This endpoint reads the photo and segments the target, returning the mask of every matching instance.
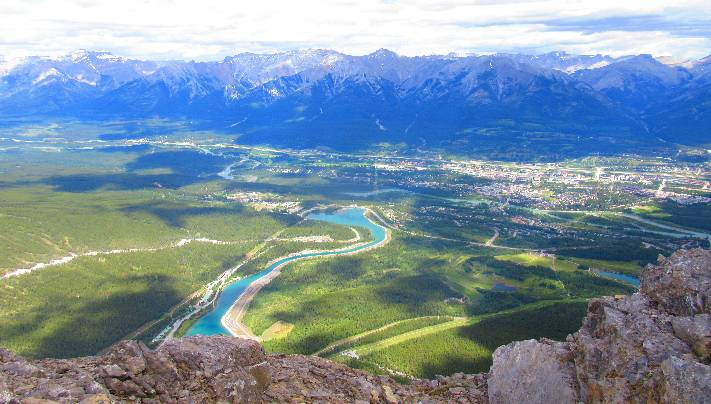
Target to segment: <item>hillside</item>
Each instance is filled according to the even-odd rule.
[[[426,400],[437,402],[515,403],[520,402],[708,402],[711,395],[711,251],[698,249],[680,251],[645,270],[642,275],[640,292],[630,296],[618,296],[591,300],[582,329],[562,342],[548,340],[515,342],[495,350],[493,366],[488,374],[470,375],[457,374],[432,380],[414,380],[409,384],[398,384],[391,377],[375,376],[320,358],[297,355],[266,355],[257,342],[225,337],[192,337],[169,341],[154,352],[138,342],[121,342],[104,355],[77,359],[28,361],[0,349],[0,402],[50,403],[55,402],[241,402],[306,401],[350,402],[357,400],[394,403]]]

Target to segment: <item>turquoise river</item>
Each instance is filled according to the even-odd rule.
[[[222,326],[221,322],[222,318],[228,311],[233,304],[247,288],[252,283],[279,267],[297,260],[313,257],[348,254],[371,248],[385,242],[387,235],[387,230],[383,227],[370,221],[366,216],[366,210],[362,208],[347,208],[327,213],[313,213],[308,215],[306,219],[322,221],[349,226],[356,226],[370,230],[372,240],[366,243],[361,243],[353,247],[330,251],[312,252],[304,253],[282,258],[272,263],[265,269],[257,273],[234,282],[225,287],[218,298],[213,310],[201,317],[188,331],[185,335],[215,335],[219,334],[230,335],[229,331]]]

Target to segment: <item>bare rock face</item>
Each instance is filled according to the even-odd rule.
[[[709,250],[696,249],[694,250],[680,251],[668,258],[662,258],[657,266],[650,267],[641,274],[641,281],[640,292],[649,298],[652,305],[659,306],[660,310],[674,316],[691,316],[701,313],[711,313],[711,259]]]
[[[448,377],[439,377],[435,380],[413,380],[411,384],[405,385],[398,383],[389,376],[377,376],[321,358],[298,355],[275,355],[269,358],[273,371],[272,384],[268,387],[263,396],[264,402],[288,402],[361,403],[386,403],[390,404],[423,402],[432,403],[487,403],[486,382],[486,375],[467,375],[459,373]]]
[[[241,403],[258,402],[270,379],[265,353],[256,341],[217,336],[206,338],[189,337],[178,341],[170,341],[154,352],[135,340],[120,343],[104,356],[62,360],[44,360],[29,362],[17,357],[6,351],[0,351],[0,403],[17,402],[105,403],[116,402],[169,403],[237,402]]]
[[[379,402],[394,404],[408,402],[436,402],[487,403],[486,375],[470,375],[458,374],[433,380],[415,380],[412,384],[403,385],[386,376],[376,376],[321,358],[298,355],[266,355],[258,343],[251,340],[219,336],[207,337],[189,337],[170,341],[154,351],[137,342],[129,341],[120,343],[103,356],[62,360],[27,361],[4,350],[0,350],[0,403],[44,404],[61,403],[103,404],[131,402],[150,403],[243,403],[266,402],[326,402],[330,403]]]
[[[578,401],[578,391],[574,365],[569,361],[570,352],[568,344],[544,339],[540,341],[532,340],[515,342],[498,348],[493,355],[493,364],[491,368],[488,383],[488,395],[491,403],[506,403],[510,402],[521,403],[535,402],[542,403],[561,403]]]
[[[672,318],[672,325],[675,335],[684,341],[689,345],[696,356],[702,361],[706,363],[711,362],[711,315],[707,314],[699,314],[699,315],[688,317],[676,317]]]
[[[640,292],[627,297],[609,297],[591,300],[582,328],[564,343],[527,341],[516,342],[496,350],[489,382],[489,399],[496,403],[544,403],[548,402],[567,403],[577,402],[608,403],[631,402],[711,403],[711,367],[709,363],[711,348],[711,251],[698,249],[678,252],[668,258],[661,259],[658,265],[647,268],[642,274]]]

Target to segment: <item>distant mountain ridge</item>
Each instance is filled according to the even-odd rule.
[[[106,52],[80,51],[58,58],[30,57],[17,60],[0,59],[0,114],[5,116],[148,117],[156,116],[200,119],[214,128],[234,133],[238,142],[270,144],[293,147],[324,147],[339,150],[367,149],[384,143],[411,146],[422,145],[461,153],[484,152],[505,155],[533,149],[541,153],[615,152],[664,147],[670,144],[704,145],[711,143],[711,56],[697,61],[677,61],[644,55],[622,57],[573,55],[558,51],[541,55],[499,54],[475,56],[452,55],[407,57],[382,49],[366,56],[352,56],[329,50],[309,50],[267,54],[243,53],[214,62],[146,61],[118,57]]]

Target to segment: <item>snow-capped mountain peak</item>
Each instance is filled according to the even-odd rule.
[[[711,81],[711,59],[686,63],[648,56],[613,57],[604,55],[577,55],[561,52],[532,55],[518,54],[401,56],[384,48],[363,56],[350,56],[331,50],[309,49],[269,54],[242,53],[213,62],[147,61],[117,57],[108,52],[80,50],[59,58],[31,57],[10,60],[0,57],[0,114],[21,111],[61,114],[128,114],[140,117],[152,114],[190,116],[234,122],[249,118],[239,128],[257,133],[277,120],[289,128],[300,128],[307,132],[322,130],[328,134],[333,127],[347,127],[367,132],[375,127],[382,136],[381,125],[391,135],[399,133],[426,138],[436,133],[476,132],[470,128],[495,127],[501,122],[528,128],[548,125],[551,115],[563,126],[554,128],[555,132],[604,131],[619,127],[630,133],[646,133],[666,122],[687,122],[688,114],[693,114],[698,133],[711,133],[711,129],[703,126],[710,118],[697,106],[708,100],[707,90]],[[679,100],[696,109],[667,111],[664,106],[667,100]],[[680,127],[669,123],[665,128]]]
[[[61,72],[54,68],[50,68],[40,73],[32,82],[33,85],[37,85],[52,77],[61,77],[65,76]]]

